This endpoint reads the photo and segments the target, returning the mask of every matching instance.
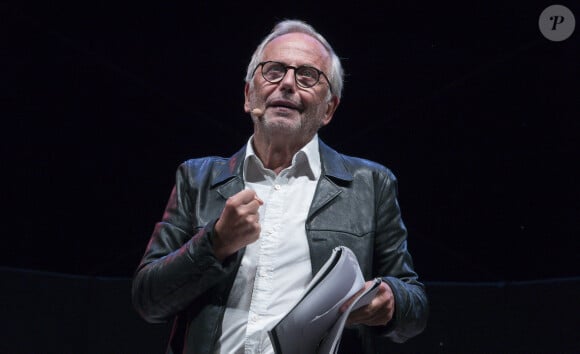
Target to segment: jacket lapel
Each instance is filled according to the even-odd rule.
[[[342,188],[337,185],[335,181],[341,184],[350,183],[353,179],[353,175],[347,170],[339,153],[332,149],[321,141],[319,141],[319,145],[322,168],[322,174],[315,192],[308,216],[309,221],[322,208],[338,196],[342,192]]]
[[[319,146],[322,168],[322,173],[308,215],[309,220],[322,208],[342,192],[342,188],[337,184],[349,184],[353,179],[353,175],[345,166],[341,155],[320,140]],[[246,148],[245,146],[229,158],[226,163],[219,169],[217,169],[212,181],[212,188],[217,187],[217,191],[225,200],[244,189],[244,185],[242,171]]]
[[[245,145],[242,149],[228,159],[226,164],[216,171],[216,173],[212,181],[211,187],[214,188],[217,186],[217,191],[225,200],[244,189],[244,186],[242,172],[243,162],[245,155]]]

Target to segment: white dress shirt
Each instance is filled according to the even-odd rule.
[[[305,228],[305,223],[321,171],[318,136],[315,136],[310,142],[294,155],[291,166],[281,171],[277,176],[272,170],[266,169],[254,152],[252,145],[252,138],[248,141],[244,165],[244,180],[246,188],[253,189],[264,202],[259,209],[261,232],[258,240],[247,246],[229,296],[222,324],[222,333],[218,343],[216,353],[274,353],[267,331],[294,305],[312,277],[310,257]]]

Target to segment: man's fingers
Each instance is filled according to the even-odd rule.
[[[391,320],[394,313],[394,299],[392,291],[388,285],[383,282],[380,286],[379,292],[377,294],[369,304],[354,311],[349,315],[347,322],[350,325],[355,324],[378,325],[383,325],[387,323]]]
[[[253,227],[259,226],[259,214],[257,213],[253,214],[248,214],[245,219],[247,224],[252,226]]]
[[[258,202],[260,204],[258,205],[262,205],[264,204],[263,200],[258,197],[257,194],[254,196],[254,200]]]
[[[348,322],[353,323],[359,323],[364,322],[369,319],[372,315],[374,311],[372,304],[372,303],[359,308],[351,313],[348,318]]]
[[[259,198],[254,190],[249,189],[245,189],[230,197],[231,201],[232,199],[233,204],[239,205],[250,204],[254,201],[255,201],[259,204],[257,205],[262,205],[263,201]]]
[[[249,214],[257,214],[260,206],[263,202],[256,194],[253,190],[246,189],[230,197],[226,202],[225,209],[226,213],[239,217],[243,217]]]
[[[347,310],[348,308],[355,300],[366,288],[367,287],[365,283],[365,286],[360,290],[352,296],[341,306],[340,311],[343,312]]]

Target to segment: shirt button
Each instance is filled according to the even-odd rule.
[[[278,184],[277,184],[273,187],[277,190],[280,190],[281,188],[282,187]]]

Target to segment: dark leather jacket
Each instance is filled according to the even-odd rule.
[[[162,322],[175,318],[168,353],[212,353],[221,330],[221,324],[227,298],[243,254],[243,249],[221,263],[217,261],[212,251],[211,241],[215,222],[223,209],[226,199],[244,188],[242,169],[245,152],[244,148],[228,159],[213,157],[188,160],[178,168],[176,182],[161,222],[157,223],[142,260],[135,273],[132,292],[134,305],[142,317],[150,322]],[[320,141],[322,172],[307,219],[306,225],[313,275],[317,272],[336,246],[345,245],[356,254],[366,280],[379,276],[393,289],[396,304],[394,318],[386,327],[359,326],[345,330],[340,348],[353,347],[351,341],[358,342],[358,351],[374,352],[374,336],[385,336],[396,342],[401,342],[423,331],[427,320],[428,304],[424,288],[413,269],[411,257],[407,250],[407,233],[401,217],[396,197],[396,178],[387,168],[369,161],[339,154]]]

